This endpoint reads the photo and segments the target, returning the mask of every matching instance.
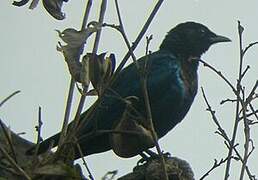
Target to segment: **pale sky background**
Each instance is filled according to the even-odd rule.
[[[65,4],[64,10],[67,18],[63,21],[54,20],[43,8],[41,2],[35,10],[31,11],[27,7],[17,8],[11,5],[11,1],[0,0],[0,20],[1,24],[0,33],[0,80],[1,86],[0,101],[18,89],[22,92],[10,100],[0,109],[0,118],[16,132],[27,132],[23,137],[32,141],[36,141],[36,133],[34,127],[37,122],[38,105],[42,107],[42,114],[44,122],[42,136],[46,138],[60,130],[70,77],[61,53],[57,52],[55,48],[59,39],[55,29],[63,30],[68,27],[80,28],[86,1],[71,1]],[[237,0],[183,0],[177,1],[167,0],[163,4],[148,31],[147,35],[153,34],[153,39],[149,48],[153,51],[157,50],[166,33],[173,27],[179,23],[187,21],[194,21],[202,23],[218,34],[224,35],[232,39],[233,43],[223,43],[213,46],[202,58],[223,72],[235,84],[238,70],[239,54],[237,27],[237,20],[240,20],[245,28],[244,35],[245,45],[258,40],[258,28],[257,24],[258,10],[258,1],[254,0],[245,1]],[[224,158],[227,152],[222,138],[214,134],[216,127],[211,118],[209,113],[205,111],[206,107],[200,89],[202,85],[212,106],[216,111],[219,120],[230,136],[234,118],[235,107],[232,103],[228,103],[223,106],[219,105],[221,100],[234,97],[230,89],[209,69],[199,66],[199,91],[191,109],[183,121],[159,141],[163,151],[169,151],[172,155],[188,161],[193,169],[197,180],[213,165],[214,159]],[[121,0],[120,5],[125,28],[131,42],[133,41],[148,17],[156,1],[146,0]],[[140,157],[125,159],[117,157],[113,152],[109,152],[85,157],[95,178],[99,179],[108,171],[119,169],[118,177],[131,171]],[[116,31],[109,29],[103,29],[100,47],[98,52],[115,52],[118,61],[122,58],[127,50],[120,35]],[[251,89],[258,76],[257,47],[247,53],[244,65],[250,64],[251,68],[244,80],[247,89]],[[117,23],[114,2],[109,0],[105,21],[111,23]],[[250,171],[258,176],[258,153],[256,148],[248,163]],[[233,161],[230,180],[238,179],[240,171],[239,162]],[[207,179],[222,179],[224,175],[224,165],[213,172]],[[100,0],[94,3],[91,15],[91,20],[97,20]],[[144,38],[135,52],[138,57],[144,55],[145,43]],[[256,124],[251,131],[251,135],[255,141],[255,145],[258,146],[258,129]],[[243,130],[239,128],[238,140],[243,139]],[[88,52],[92,49],[93,35],[88,44]],[[87,106],[93,101],[88,99]],[[243,140],[239,146],[243,147]],[[258,108],[257,101],[254,105]],[[75,100],[75,106],[79,100]]]

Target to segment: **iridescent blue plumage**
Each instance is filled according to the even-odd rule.
[[[147,56],[142,57],[138,61],[141,68],[147,63],[148,68],[147,85],[153,121],[158,138],[162,137],[166,134],[177,124],[182,121],[191,106],[197,91],[197,75],[198,61],[195,59],[198,58],[214,43],[230,41],[228,38],[217,35],[201,24],[192,22],[187,22],[178,25],[169,32],[162,43],[159,50]],[[88,112],[81,114],[81,121],[82,127],[77,134],[78,139],[84,155],[92,154],[106,151],[111,149],[110,136],[106,134],[97,135],[90,138],[81,138],[86,134],[98,130],[111,130],[121,119],[126,105],[121,98],[126,98],[132,96],[138,97],[133,104],[134,107],[143,119],[146,118],[146,113],[139,73],[138,73],[135,65],[132,64],[123,69],[116,80],[102,98],[94,114],[88,119],[84,118]],[[41,143],[39,153],[44,152],[52,139],[56,145],[60,135],[58,134]],[[79,153],[77,153],[75,158],[79,158]],[[145,150],[149,148],[147,147],[142,149]]]

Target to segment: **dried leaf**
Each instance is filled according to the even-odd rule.
[[[48,13],[53,17],[58,20],[63,20],[65,18],[65,14],[62,11],[62,7],[64,0],[43,0],[43,4]],[[65,2],[67,2],[66,0]]]
[[[90,81],[89,74],[89,58],[88,56],[84,56],[81,63],[82,65],[82,69],[80,73],[80,75],[81,83],[85,86],[89,86]]]
[[[106,85],[110,79],[114,71],[115,67],[115,59],[114,54],[112,54],[108,57],[104,57],[106,56],[106,53],[101,53],[103,54],[97,55],[89,54],[91,57],[89,61],[89,73],[90,81],[92,82],[93,86],[97,91],[99,95],[103,93],[102,92]]]
[[[57,50],[62,52],[68,65],[69,71],[72,76],[77,82],[86,83],[85,85],[87,84],[87,80],[85,79],[84,70],[82,64],[78,61],[82,52],[84,44],[85,44],[87,39],[92,33],[97,31],[99,27],[89,27],[82,31],[78,31],[74,29],[70,28],[65,29],[63,32],[56,30],[58,32],[59,36],[66,44],[67,45],[62,45],[60,42],[58,47],[57,45]],[[82,80],[82,76],[84,76],[83,78]]]
[[[20,1],[13,1],[12,5],[20,7],[25,5],[30,1],[28,0],[22,0]]]
[[[31,5],[30,3],[29,9],[33,9],[37,7],[39,0],[32,0]]]

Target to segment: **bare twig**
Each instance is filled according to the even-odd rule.
[[[231,103],[238,101],[235,99],[228,99],[230,98],[223,100],[220,102],[221,105],[227,102],[233,102]]]
[[[250,66],[248,64],[247,66],[243,72],[241,76],[242,79],[250,68]]]
[[[99,20],[99,24],[103,24],[104,20],[105,12],[106,12],[107,0],[102,0],[102,2],[100,12]],[[100,28],[97,32],[95,38],[95,40],[93,50],[92,49],[93,54],[96,54],[98,47],[100,39],[101,31],[102,29]]]
[[[254,86],[246,99],[246,103],[245,101],[246,105],[250,103],[253,99],[253,97],[255,94],[255,92],[258,86],[258,80],[257,80]]]
[[[208,108],[207,107],[207,111],[209,111],[212,116],[213,121],[214,121],[217,126],[218,130],[220,134],[227,142],[228,143],[230,144],[231,142],[227,135],[225,131],[221,126],[215,114],[215,111],[213,110],[212,109],[205,94],[204,90],[201,86],[202,93],[205,101]]]
[[[249,157],[249,150],[250,134],[250,129],[248,121],[247,117],[246,119],[247,103],[243,108],[242,112],[244,123],[244,133],[245,137],[244,152],[243,160],[241,170],[240,176],[240,180],[243,180],[244,176],[245,169],[247,162],[247,161]],[[245,100],[248,101],[248,100],[249,99]]]
[[[15,95],[21,92],[20,90],[14,92],[13,93],[0,102],[0,107],[11,98]]]
[[[243,54],[244,56],[245,54],[248,50],[249,48],[253,47],[253,46],[258,44],[258,42],[255,42],[251,43],[244,49]]]
[[[75,118],[74,124],[74,128],[77,128],[80,120],[80,115],[82,111],[86,97],[86,95],[88,90],[88,86],[83,85],[83,93],[81,95],[80,101],[78,106]],[[103,24],[105,12],[106,10],[107,0],[102,0],[102,2],[100,10],[99,20],[99,24]],[[92,52],[92,54],[96,54],[99,45],[101,33],[101,27],[97,32],[95,38],[94,46]],[[75,131],[74,133],[76,133]]]
[[[154,141],[157,151],[160,157],[162,166],[163,174],[164,175],[163,178],[164,180],[168,180],[168,175],[166,171],[165,161],[160,147],[158,143],[158,138],[155,131],[153,123],[151,110],[147,88],[147,75],[146,68],[142,69],[140,69],[140,67],[138,63],[131,47],[130,46],[129,41],[124,31],[122,20],[117,0],[115,0],[116,8],[118,16],[120,28],[120,32],[121,32],[124,39],[135,64],[138,71],[140,75],[140,81],[142,88],[144,97],[146,113],[146,118],[148,122],[149,127],[148,128],[151,132],[152,137]],[[147,46],[149,44],[148,42]],[[122,64],[121,62],[120,66]]]
[[[215,68],[206,62],[200,59],[197,60],[202,63],[204,66],[209,68],[210,69],[223,79],[226,83],[232,90],[234,93],[235,94],[237,94],[237,91],[233,85],[221,72],[222,71],[219,71]]]
[[[83,154],[80,146],[78,142],[77,144],[76,142],[77,148],[82,158],[83,164],[85,167],[89,175],[87,176],[91,179],[89,180],[94,180],[94,178],[88,166]]]
[[[223,137],[226,140],[225,143],[228,149],[230,149],[232,147],[232,149],[233,149],[236,154],[238,159],[243,163],[244,161],[240,154],[236,148],[236,147],[238,144],[233,145],[235,146],[230,145],[231,143],[231,141],[227,135],[225,131],[221,126],[219,123],[215,114],[215,111],[213,110],[212,109],[204,92],[203,88],[201,88],[203,95],[205,101],[208,108],[206,109],[211,113],[212,117],[213,121],[214,121],[218,128],[218,132],[217,130],[216,133]],[[250,171],[248,167],[249,166],[245,166],[245,169],[249,177],[253,177],[253,176]],[[206,173],[207,175],[203,175],[201,179],[207,176],[210,172],[216,168],[213,168],[211,169]],[[227,157],[226,159],[223,160],[227,161]]]
[[[116,10],[118,17],[119,23],[119,27],[118,29],[120,33],[121,33],[124,40],[129,50],[130,54],[132,57],[133,61],[135,64],[137,68],[138,70],[139,68],[139,67],[138,63],[136,59],[136,56],[134,54],[129,41],[126,35],[123,24],[119,8],[118,3],[118,2],[119,1],[115,0]]]
[[[214,158],[214,163],[212,167],[199,179],[202,180],[207,177],[210,173],[211,172],[215,169],[219,167],[227,161],[228,157],[224,159],[222,158],[219,162],[215,159]]]
[[[38,114],[38,126],[36,126],[37,134],[37,142],[36,149],[34,153],[34,157],[36,157],[33,159],[36,159],[38,150],[39,149],[39,145],[42,140],[41,135],[41,128],[43,123],[42,123],[41,108],[42,107],[39,107]]]
[[[149,48],[150,43],[153,38],[153,35],[149,35],[151,36],[146,36],[146,44],[145,55],[148,55],[150,53]]]
[[[232,155],[233,148],[235,141],[238,128],[239,120],[239,115],[238,115],[240,107],[240,99],[242,99],[238,96],[240,96],[241,87],[240,89],[241,83],[243,58],[242,37],[242,34],[244,29],[241,25],[239,20],[238,22],[238,28],[240,49],[239,50],[240,54],[239,71],[238,79],[236,87],[237,89],[235,92],[235,94],[239,97],[237,97],[235,117],[235,124],[234,122],[233,132],[231,140],[231,145],[228,152],[228,157],[231,157]],[[231,160],[232,159],[228,158],[226,166],[224,180],[226,180],[229,178],[229,174],[231,162]]]
[[[90,11],[92,4],[92,0],[88,0],[86,7],[86,9],[84,15],[82,24],[81,29],[81,30],[85,29],[87,24]]]
[[[256,111],[250,102],[249,104],[250,108],[252,111],[253,112],[246,115],[248,118],[250,116],[255,115],[255,116],[258,121],[258,108]]]
[[[133,42],[131,47],[127,53],[124,57],[122,61],[115,72],[113,77],[110,83],[114,82],[114,81],[117,77],[117,76],[122,69],[125,64],[130,56],[131,56],[131,51],[134,51],[144,35],[152,21],[158,11],[164,0],[159,0],[156,4],[154,8],[151,13],[142,29],[138,35],[134,42]]]
[[[137,46],[147,30],[149,26],[159,9],[164,0],[159,0],[156,4],[153,10],[147,20],[145,24],[140,32],[137,37],[135,41],[133,42],[131,47],[125,56],[115,72],[111,79],[106,87],[110,87],[112,84],[116,79],[118,75],[122,69],[124,65],[127,61],[128,59],[131,55],[131,51],[133,51]],[[85,119],[89,119],[90,115],[91,117],[92,115],[95,110],[97,106],[98,108],[99,103],[102,98],[102,94],[98,99],[91,107],[88,111],[88,112],[84,118]],[[88,121],[83,125],[86,126],[90,122]],[[81,127],[80,125],[78,128],[78,132]]]

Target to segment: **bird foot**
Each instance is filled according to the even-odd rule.
[[[147,163],[153,160],[161,158],[160,157],[160,155],[150,150],[147,150],[139,154],[142,158],[137,162],[137,166],[139,166],[143,164]],[[171,157],[171,154],[168,152],[162,152],[162,155],[164,158]]]

